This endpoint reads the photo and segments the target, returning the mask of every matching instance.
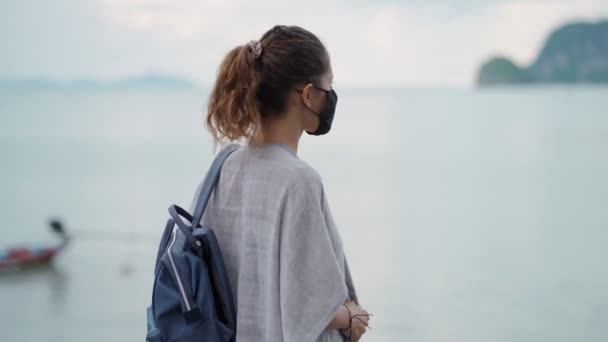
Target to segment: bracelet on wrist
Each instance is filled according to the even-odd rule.
[[[346,328],[338,329],[341,331],[347,331],[351,329],[352,325],[352,317],[353,317],[350,310],[346,304],[345,302],[343,305],[347,310],[349,315],[349,323],[347,327]]]

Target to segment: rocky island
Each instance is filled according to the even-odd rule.
[[[565,84],[576,83],[585,83],[589,84],[608,83],[608,19],[595,23],[588,23],[582,22],[568,24],[559,28],[551,33],[534,62],[527,66],[519,66],[507,58],[502,56],[494,57],[487,61],[480,67],[477,77],[477,84],[481,86],[507,84],[536,84],[559,83]]]

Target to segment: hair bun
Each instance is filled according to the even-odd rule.
[[[257,40],[251,40],[247,45],[249,49],[249,52],[253,55],[254,59],[257,59],[262,53],[262,44]]]

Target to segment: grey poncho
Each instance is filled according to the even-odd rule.
[[[213,228],[222,251],[237,310],[237,342],[250,341],[281,341],[290,342],[323,341],[343,341],[338,330],[326,328],[344,302],[350,300],[358,301],[344,252],[341,238],[332,218],[320,175],[308,164],[300,159],[284,145],[271,144],[260,147],[244,145],[230,155],[223,166],[220,177],[201,222]],[[197,199],[200,183],[193,198]],[[194,208],[193,200],[190,209]]]

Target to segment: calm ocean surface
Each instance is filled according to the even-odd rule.
[[[339,227],[362,305],[375,315],[364,341],[469,342],[506,341],[608,341],[608,88],[574,87],[486,90],[338,90],[340,98],[332,132],[322,137],[303,136],[299,155],[321,173],[335,220]],[[211,142],[201,122],[206,90],[153,89],[127,90],[53,90],[4,88],[0,90],[0,218],[0,248],[25,242],[39,244],[56,242],[46,225],[49,217],[61,217],[74,237],[73,244],[49,267],[0,274],[0,340],[33,342],[144,341],[146,308],[151,296],[152,270],[157,244],[170,204],[188,205],[213,156]]]

